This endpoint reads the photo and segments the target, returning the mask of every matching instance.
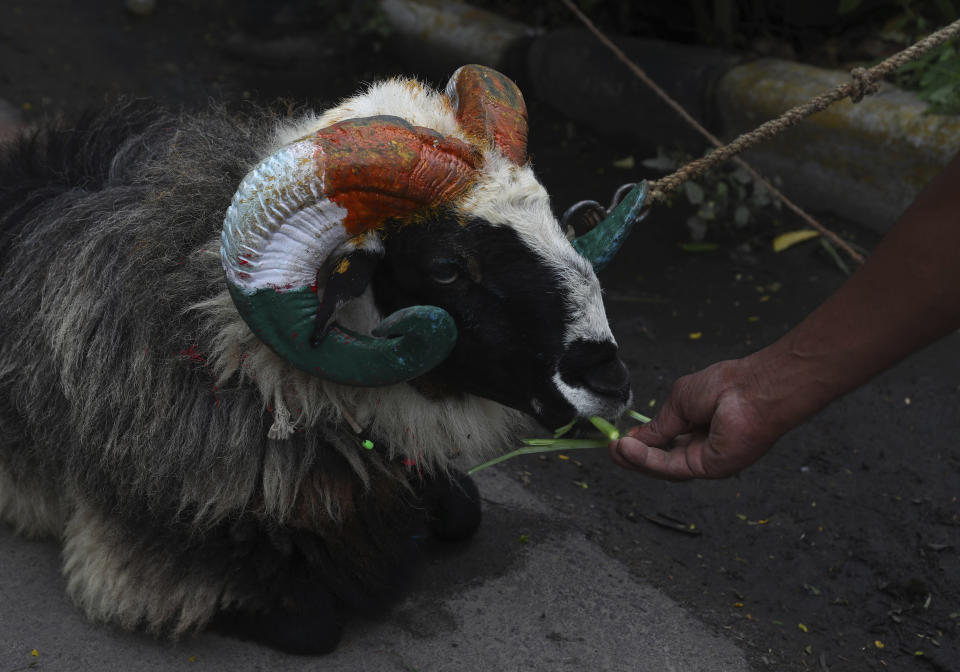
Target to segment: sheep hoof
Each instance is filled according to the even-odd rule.
[[[473,480],[465,474],[458,472],[451,472],[448,478],[442,477],[426,488],[423,494],[424,501],[427,506],[427,527],[431,535],[438,540],[452,542],[465,540],[471,537],[478,529],[481,519],[481,510],[479,490]]]
[[[340,642],[343,630],[343,618],[331,593],[324,588],[319,587],[310,591],[309,605],[293,609],[279,608],[262,612],[234,610],[220,612],[214,619],[211,629],[225,635],[256,642],[286,653],[298,655],[318,655],[332,652]]]

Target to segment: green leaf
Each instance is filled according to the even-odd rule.
[[[716,196],[717,200],[725,200],[728,194],[729,189],[726,183],[722,181],[718,181],[715,191]]]
[[[645,167],[657,170],[664,171],[673,170],[677,168],[677,162],[674,160],[664,155],[662,155],[655,158],[643,159],[640,163]]]
[[[567,433],[576,423],[579,418],[575,418],[565,425],[555,430],[553,438],[557,439],[561,437]]]
[[[703,203],[705,197],[705,193],[702,187],[695,182],[691,181],[684,182],[684,189],[686,197],[691,204],[696,205]]]
[[[749,208],[743,205],[738,205],[734,214],[734,220],[737,226],[742,227],[746,226],[749,222],[751,218],[751,214]]]

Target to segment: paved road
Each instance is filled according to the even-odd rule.
[[[464,547],[432,549],[427,567],[418,578],[413,595],[378,622],[353,622],[337,652],[321,659],[290,657],[256,645],[205,634],[172,645],[85,621],[65,596],[56,543],[15,538],[8,527],[0,530],[0,672],[31,669],[67,672],[130,670],[312,670],[361,672],[514,671],[747,672],[750,668],[735,645],[706,627],[659,591],[646,584],[590,542],[569,523],[502,472],[491,470],[477,475],[486,503],[486,519],[479,535]],[[522,529],[538,529],[537,538],[525,544],[520,541]]]

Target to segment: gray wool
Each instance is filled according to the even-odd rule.
[[[365,485],[404,457],[426,470],[446,469],[449,456],[460,453],[476,459],[508,445],[522,419],[520,413],[469,395],[430,400],[407,384],[369,390],[330,384],[294,370],[256,340],[226,294],[217,241],[226,208],[241,178],[270,150],[278,120],[259,112],[239,120],[215,109],[203,116],[157,115],[122,143],[100,185],[71,184],[36,208],[3,254],[0,316],[0,516],[29,534],[62,533],[69,517],[91,506],[98,510],[142,510],[207,526],[244,511],[281,523],[305,508],[319,519],[339,520],[342,504],[336,483],[310,488],[310,502],[300,496],[305,482],[317,483],[326,455],[337,455],[350,465],[357,481]],[[268,437],[282,412],[287,412],[293,433],[283,440]],[[370,438],[382,449],[365,452],[359,439]],[[360,438],[351,425],[364,428]]]

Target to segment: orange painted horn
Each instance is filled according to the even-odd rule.
[[[464,65],[456,71],[447,84],[446,94],[455,106],[457,120],[467,137],[481,145],[491,145],[499,149],[504,156],[516,164],[526,163],[528,126],[526,107],[521,92],[514,82],[500,72],[481,65]]]

